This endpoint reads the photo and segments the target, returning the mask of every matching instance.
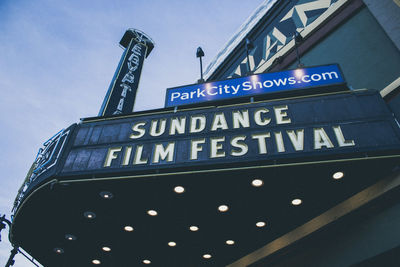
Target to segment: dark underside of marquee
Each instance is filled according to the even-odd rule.
[[[169,175],[150,175],[146,177],[125,178],[52,183],[41,187],[30,195],[19,209],[14,220],[13,233],[13,240],[45,266],[93,266],[92,260],[98,259],[102,266],[144,266],[143,260],[151,261],[150,266],[225,266],[248,254],[310,220],[374,183],[396,171],[399,158],[395,158],[365,159],[274,167],[263,167],[218,171],[208,171]],[[263,179],[264,183],[262,187],[255,187],[250,184],[254,178]],[[344,177],[339,180],[332,179],[332,174],[338,171],[344,172]],[[113,198],[105,199],[99,194],[103,191],[112,192]],[[174,193],[174,188],[179,185],[185,187],[185,192],[181,194]],[[90,220],[83,215],[86,211],[94,212],[96,217]],[[297,198],[302,199],[302,205],[292,206],[291,201]],[[230,208],[225,212],[218,211],[218,207],[223,204]],[[157,216],[148,216],[147,210],[157,210]],[[188,230],[191,225],[199,226],[199,230],[195,232]],[[266,226],[260,228],[255,225],[260,221],[266,222]],[[128,225],[135,229],[129,232],[123,230]],[[75,236],[76,240],[65,239],[68,234]],[[55,248],[61,248],[64,253],[60,254],[55,252]],[[170,241],[175,241],[176,247],[167,246]],[[226,240],[234,240],[234,245],[227,245]],[[103,246],[111,248],[109,252],[102,251]],[[211,258],[207,259],[203,258],[203,254],[210,254]]]

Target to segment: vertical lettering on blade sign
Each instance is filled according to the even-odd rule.
[[[119,102],[113,114],[122,114],[125,101],[127,97],[127,93],[132,91],[132,87],[135,83],[135,71],[139,68],[140,64],[140,58],[143,54],[142,51],[142,47],[140,43],[135,43],[131,49],[130,48],[131,54],[127,60],[127,64],[128,70],[123,77],[121,82],[119,86],[122,87],[122,90]],[[132,38],[129,48],[132,46],[133,40]],[[137,81],[140,77],[137,77]],[[139,75],[140,76],[140,72]]]
[[[105,106],[103,110],[102,116],[125,114],[133,112],[133,108],[136,94],[138,87],[142,68],[147,50],[147,46],[145,40],[146,37],[139,33],[136,33],[134,38],[131,39],[129,44],[126,49],[124,54],[122,57],[120,65],[114,78],[111,84],[111,89]]]

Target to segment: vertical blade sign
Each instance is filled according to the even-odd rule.
[[[145,57],[149,54],[149,38],[142,32],[135,30],[131,36],[131,38],[122,57],[109,89],[105,98],[101,109],[99,115],[104,116],[127,114],[133,112],[136,94],[138,88],[141,72]]]

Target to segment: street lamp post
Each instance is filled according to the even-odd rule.
[[[15,256],[18,252],[18,247],[16,246],[15,245],[11,251],[10,257],[9,258],[5,266],[6,267],[13,266],[15,262],[14,258]]]
[[[198,83],[202,83],[204,82],[203,75],[202,61],[202,57],[205,55],[204,52],[201,47],[198,47],[196,53],[196,57],[199,58],[200,62],[200,80],[198,80]]]
[[[251,75],[252,73],[250,66],[249,55],[249,51],[253,49],[254,47],[253,43],[247,38],[245,40],[246,55],[247,59],[247,68],[248,70],[247,75]]]
[[[10,256],[5,266],[6,267],[13,266],[15,262],[14,258],[15,256],[18,252],[18,246],[13,246],[13,248],[11,251],[11,252]],[[0,234],[1,232],[1,230],[5,229],[7,223],[10,229],[11,226],[11,222],[7,219],[6,219],[4,214],[1,218],[0,216]],[[1,235],[0,236],[0,242],[1,240]]]
[[[298,50],[298,46],[303,40],[303,38],[300,33],[296,31],[294,35],[295,43],[295,47],[296,55],[298,63],[298,68],[304,67],[304,65],[305,64],[301,63],[299,54]]]

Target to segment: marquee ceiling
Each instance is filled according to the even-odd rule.
[[[361,160],[300,164],[276,167],[256,165],[216,172],[214,170],[172,175],[151,175],[133,178],[50,183],[35,191],[20,208],[15,219],[13,232],[18,234],[12,238],[45,266],[225,266],[248,254],[308,221],[391,173],[398,164],[398,158],[366,159]],[[251,183],[256,179],[262,180],[262,186],[255,186]],[[343,172],[343,178],[334,179],[332,175],[342,176],[336,172]],[[300,205],[291,204],[294,199],[302,200]],[[191,231],[190,226],[196,226],[199,230]]]

